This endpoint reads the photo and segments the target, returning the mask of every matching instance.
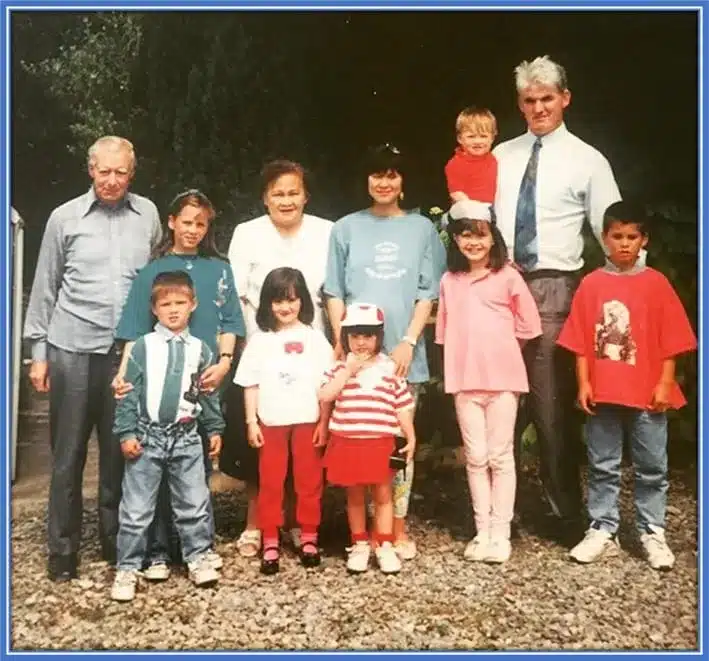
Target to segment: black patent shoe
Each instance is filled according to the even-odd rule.
[[[66,582],[78,577],[78,563],[76,554],[70,554],[68,555],[54,555],[50,556],[48,564],[48,576],[52,581],[59,582]]]
[[[270,560],[265,559],[264,557],[267,551],[271,551],[275,550],[278,554],[280,550],[276,547],[268,547],[264,548],[260,568],[260,572],[265,575],[272,575],[278,573],[280,568],[279,565],[279,556],[274,559]]]
[[[321,557],[317,546],[311,542],[306,542],[301,545],[298,551],[301,563],[305,568],[313,568],[319,566],[321,563]]]

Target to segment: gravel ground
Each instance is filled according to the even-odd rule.
[[[348,576],[342,556],[347,534],[341,492],[326,491],[321,541],[325,553],[322,568],[305,571],[291,552],[281,562],[281,573],[272,578],[259,575],[258,561],[239,558],[233,541],[244,525],[245,509],[243,494],[234,491],[215,493],[219,551],[226,561],[219,586],[198,591],[179,570],[164,584],[140,584],[135,601],[124,606],[108,599],[113,572],[99,559],[95,499],[87,499],[80,579],[60,586],[45,578],[45,505],[39,499],[14,504],[12,527],[12,650],[49,649],[414,649],[697,649],[697,491],[694,472],[672,472],[667,536],[678,558],[673,572],[657,574],[642,560],[632,530],[631,483],[626,479],[623,489],[622,555],[586,567],[569,562],[565,549],[547,536],[534,466],[528,467],[521,489],[522,525],[510,560],[502,567],[466,563],[461,554],[473,528],[463,469],[448,462],[425,461],[417,472],[411,529],[421,553],[396,576],[383,576],[374,566],[364,575]]]

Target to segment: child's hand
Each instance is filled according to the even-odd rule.
[[[136,459],[141,455],[143,451],[141,446],[137,439],[133,438],[121,442],[121,450],[123,455],[125,459],[129,460]]]
[[[666,411],[670,405],[670,394],[672,383],[670,382],[660,381],[655,387],[653,391],[649,408],[652,411],[661,413]]]
[[[218,458],[222,448],[223,443],[221,435],[215,434],[217,435],[212,435],[209,439],[210,446],[208,455],[210,459],[214,459]]]
[[[404,447],[399,450],[399,454],[405,455],[407,464],[413,461],[416,445],[416,439],[413,437],[407,439],[407,443]]]
[[[133,388],[133,384],[124,380],[124,374],[118,373],[111,382],[111,386],[114,394],[114,398],[117,400],[123,399]]]
[[[396,366],[395,375],[401,378],[406,378],[413,358],[414,348],[409,342],[402,341],[394,348],[390,355]]]
[[[581,409],[589,415],[595,415],[593,408],[595,405],[592,389],[590,383],[587,382],[579,385],[577,400]]]
[[[318,424],[315,429],[313,437],[313,445],[318,448],[326,446],[328,438],[328,433],[327,426]]]
[[[364,364],[364,360],[355,355],[353,352],[348,353],[346,358],[345,363],[346,368],[351,376],[356,375],[360,371]]]
[[[247,436],[250,447],[258,448],[262,447],[264,443],[262,432],[258,423],[257,422],[253,422],[248,424],[247,431]]]

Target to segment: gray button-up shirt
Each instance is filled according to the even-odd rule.
[[[151,250],[162,236],[158,211],[154,203],[145,197],[130,193],[115,208],[100,203],[92,186],[88,192],[61,205],[52,212],[47,223],[41,246],[25,322],[24,337],[32,342],[32,360],[46,360],[47,343],[68,351],[107,354],[114,341],[114,332],[130,287],[137,272],[148,261]]]

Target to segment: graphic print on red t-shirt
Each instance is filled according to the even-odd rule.
[[[630,311],[626,305],[618,300],[611,300],[603,303],[601,313],[595,325],[594,348],[596,358],[623,362],[630,365],[636,365],[637,345],[633,337]]]

